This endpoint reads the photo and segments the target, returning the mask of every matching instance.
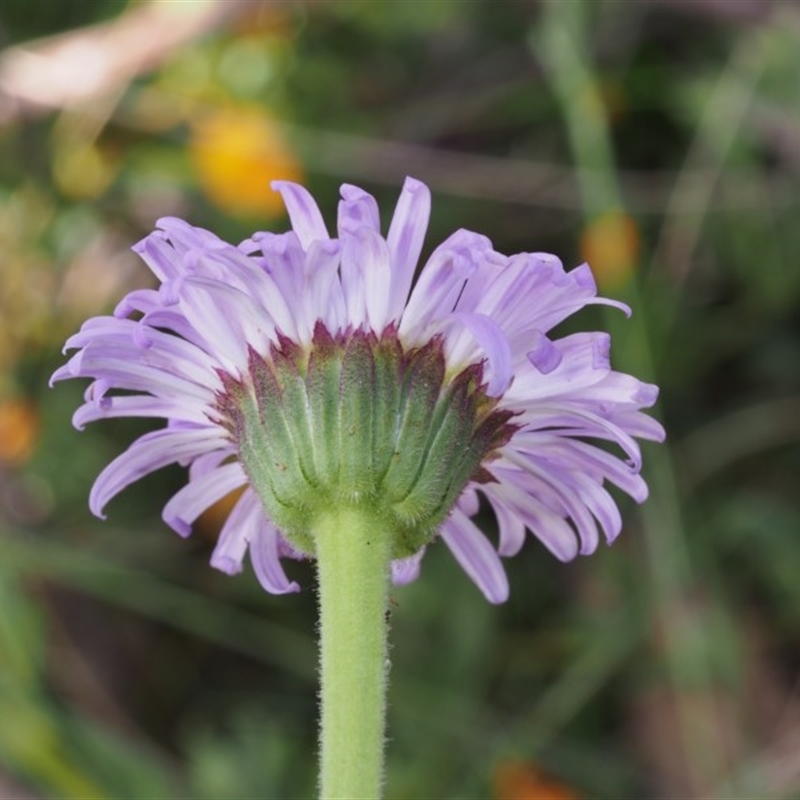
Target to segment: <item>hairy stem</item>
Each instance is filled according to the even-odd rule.
[[[391,550],[391,539],[371,515],[362,510],[349,508],[324,515],[313,528],[317,559],[320,625],[321,715],[320,797],[326,800],[377,800],[382,791],[387,672],[387,631],[386,618]]]

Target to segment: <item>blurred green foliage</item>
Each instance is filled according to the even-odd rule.
[[[625,503],[626,531],[615,547],[570,565],[557,565],[533,539],[507,566],[513,593],[505,607],[490,608],[444,551],[431,547],[420,581],[394,594],[388,797],[455,798],[796,797],[800,789],[800,700],[796,694],[800,646],[800,269],[795,262],[800,246],[800,12],[795,4],[760,0],[508,2],[233,2],[203,36],[162,44],[158,26],[128,46],[162,50],[96,97],[48,109],[13,102],[12,56],[39,36],[79,36],[86,25],[126,25],[147,3],[69,0],[3,4],[0,19],[0,324],[0,796],[59,798],[300,798],[314,795],[316,709],[313,574],[307,564],[292,567],[307,591],[287,598],[265,596],[250,573],[233,580],[206,567],[219,518],[205,517],[191,541],[178,541],[159,520],[160,507],[184,480],[178,469],[149,477],[111,504],[107,523],[92,519],[85,504],[93,476],[146,425],[112,420],[77,434],[68,423],[81,387],[46,388],[64,339],[87,316],[105,312],[149,275],[127,250],[162,214],[178,214],[236,241],[286,222],[262,188],[273,177],[302,176],[331,218],[340,182],[360,182],[390,209],[405,173],[429,182],[435,195],[428,249],[458,226],[486,232],[500,251],[548,250],[572,264],[590,256],[603,291],[633,304],[635,318],[585,313],[577,324],[612,328],[617,366],[659,382],[669,445],[644,448],[651,500],[639,510]],[[88,48],[76,81],[98,77]]]

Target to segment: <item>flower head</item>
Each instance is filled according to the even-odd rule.
[[[76,427],[100,418],[131,416],[166,418],[167,426],[139,438],[103,470],[90,493],[90,508],[100,517],[109,499],[144,475],[175,461],[189,467],[189,482],[164,506],[163,519],[184,537],[204,509],[237,488],[245,487],[221,532],[210,563],[229,574],[239,572],[248,549],[258,579],[269,592],[297,591],[280,559],[314,556],[313,521],[337,503],[363,507],[395,532],[393,577],[399,584],[416,578],[425,546],[439,536],[489,600],[501,603],[509,591],[500,556],[516,555],[530,530],[561,561],[593,552],[602,538],[611,543],[622,529],[619,510],[604,484],[612,483],[641,503],[647,495],[636,438],[662,440],[663,427],[641,411],[656,402],[657,388],[610,369],[607,333],[579,333],[555,339],[547,335],[558,323],[592,302],[622,306],[599,297],[587,264],[566,272],[557,257],[539,252],[502,256],[483,235],[459,229],[432,252],[411,289],[431,209],[427,186],[407,178],[385,237],[374,197],[354,186],[342,186],[336,237],[331,238],[313,198],[298,184],[275,182],[289,212],[293,230],[283,234],[258,233],[235,247],[176,218],[161,219],[157,230],[134,247],[160,282],[160,288],[130,292],[111,316],[91,318],[65,345],[78,351],[52,378],[93,378],[74,420]],[[500,540],[496,549],[473,523],[482,494],[497,518]],[[604,446],[608,441],[620,449],[621,458]]]

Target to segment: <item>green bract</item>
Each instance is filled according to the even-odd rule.
[[[496,409],[496,401],[486,396],[481,364],[474,364],[453,375],[447,375],[441,338],[436,337],[421,347],[405,350],[391,325],[379,337],[360,328],[333,336],[318,322],[310,348],[304,349],[284,337],[265,357],[250,349],[247,374],[239,378],[222,373],[224,390],[217,395],[217,408],[238,449],[240,458],[269,515],[295,547],[309,554],[316,553],[312,532],[322,516],[344,507],[363,510],[395,533],[392,558],[410,556],[430,540],[469,480],[490,479],[480,466],[493,451],[506,443],[514,431],[511,411]]]

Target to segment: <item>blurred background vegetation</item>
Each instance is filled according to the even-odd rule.
[[[640,509],[625,503],[626,530],[615,547],[561,566],[533,540],[508,565],[513,592],[506,606],[490,608],[441,547],[430,548],[420,581],[394,593],[389,798],[794,798],[800,795],[800,265],[800,6],[791,0],[365,0],[124,2],[120,0],[13,0],[0,7],[0,737],[0,798],[303,798],[315,793],[315,676],[313,575],[306,565],[289,565],[308,590],[287,599],[263,594],[250,572],[234,580],[206,566],[225,506],[205,515],[190,541],[180,541],[160,522],[160,508],[184,479],[178,468],[150,476],[113,503],[103,524],[87,512],[92,478],[147,425],[111,420],[76,434],[69,422],[83,387],[46,388],[64,340],[87,316],[107,312],[123,294],[152,280],[128,248],[166,214],[180,215],[233,241],[288,224],[267,183],[278,176],[305,181],[332,219],[340,182],[356,182],[376,194],[387,217],[406,173],[428,182],[435,197],[427,250],[458,226],[483,231],[504,252],[551,250],[571,265],[590,260],[604,293],[632,303],[634,319],[588,310],[575,324],[613,329],[615,366],[660,383],[668,446],[645,448],[651,500]]]

